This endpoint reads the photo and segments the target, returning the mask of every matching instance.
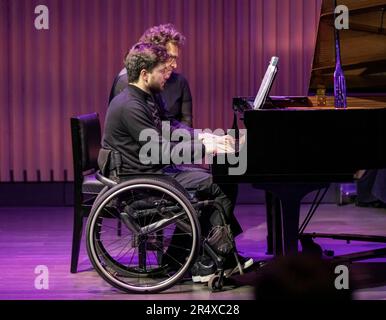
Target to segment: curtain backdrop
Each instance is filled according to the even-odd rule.
[[[198,128],[230,128],[232,120],[231,100],[233,96],[246,95],[255,95],[271,56],[280,56],[279,71],[272,93],[278,95],[306,95],[307,91],[321,0],[45,0],[0,0],[0,181],[63,181],[72,179],[72,156],[70,134],[70,116],[96,111],[100,114],[103,126],[109,92],[113,79],[122,66],[122,59],[128,48],[132,46],[148,27],[163,23],[173,23],[187,38],[182,54],[179,69],[188,79],[192,90],[194,109],[194,126]],[[34,12],[36,5],[46,5],[49,10],[49,30],[37,30],[33,24],[37,16]]]

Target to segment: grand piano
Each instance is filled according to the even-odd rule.
[[[232,100],[236,124],[247,128],[247,168],[245,173],[240,175],[229,175],[230,163],[214,164],[211,169],[216,183],[251,183],[257,188],[264,190],[280,203],[280,216],[273,217],[273,249],[276,254],[295,254],[298,250],[298,237],[300,204],[303,197],[312,191],[327,187],[331,182],[340,183],[352,182],[357,170],[386,168],[386,32],[383,21],[386,8],[386,0],[356,0],[338,1],[338,5],[343,4],[349,8],[349,29],[340,31],[340,40],[341,58],[347,86],[347,109],[335,109],[333,93],[334,86],[333,75],[335,68],[334,6],[334,0],[323,0],[309,86],[309,97],[270,97],[262,110],[252,110],[250,101],[255,97],[236,97]]]

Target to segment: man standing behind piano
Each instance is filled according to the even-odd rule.
[[[192,98],[190,88],[187,80],[180,74],[174,71],[176,70],[180,51],[185,41],[185,37],[171,24],[161,24],[163,25],[154,26],[145,31],[138,42],[151,43],[162,46],[166,49],[169,56],[170,75],[166,82],[161,95],[164,100],[168,118],[178,121],[187,126],[192,127]],[[127,72],[125,67],[117,76],[114,81],[110,94],[109,103],[118,94],[127,87]]]
[[[235,236],[241,233],[241,228],[233,214],[234,203],[217,184],[213,183],[212,175],[207,171],[200,168],[196,168],[180,166],[146,163],[140,161],[141,148],[149,142],[140,140],[140,135],[144,130],[153,129],[157,134],[152,143],[163,143],[161,122],[162,116],[159,104],[163,102],[158,99],[157,93],[161,92],[169,75],[168,69],[169,57],[164,47],[148,43],[139,43],[132,48],[125,58],[128,80],[128,86],[111,101],[106,115],[102,147],[119,153],[121,157],[120,172],[125,173],[157,172],[171,176],[187,189],[194,188],[210,196],[224,208],[226,219],[230,223],[232,231]],[[202,135],[197,142],[192,134],[192,140],[187,142],[191,145],[191,159],[196,161],[198,156],[227,151],[229,136],[218,137],[215,144],[210,136]],[[215,263],[203,255],[192,270],[194,282],[206,282],[216,270]],[[223,225],[219,212],[215,210],[202,215],[201,219],[205,219],[202,225],[205,237],[213,226]],[[253,259],[239,258],[245,268],[253,264]],[[236,263],[234,257],[230,256],[226,263],[229,268],[233,268]],[[175,144],[169,141],[166,147],[170,149],[172,155]],[[160,149],[162,153],[165,147],[163,144]],[[115,174],[110,172],[110,176]]]

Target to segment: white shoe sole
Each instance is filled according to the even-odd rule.
[[[211,274],[204,276],[192,276],[192,281],[195,283],[205,283],[209,282],[210,278],[216,274],[214,273],[212,274]]]
[[[214,273],[212,274],[211,274],[204,276],[196,275],[198,276],[192,276],[192,281],[195,283],[205,283],[209,282],[210,278],[216,274]],[[244,263],[242,266],[243,270],[247,269],[248,268],[253,265],[254,262],[252,258],[251,258],[244,262]],[[225,276],[227,277],[237,272],[238,270],[238,266],[234,267],[236,268],[225,270]]]

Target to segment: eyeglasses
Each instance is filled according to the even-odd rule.
[[[171,68],[170,66],[167,66],[163,68],[158,71],[162,74],[165,74],[169,72],[170,72]]]
[[[178,56],[170,55],[169,56],[169,61],[168,59],[169,64],[171,64],[177,61],[178,60]]]

